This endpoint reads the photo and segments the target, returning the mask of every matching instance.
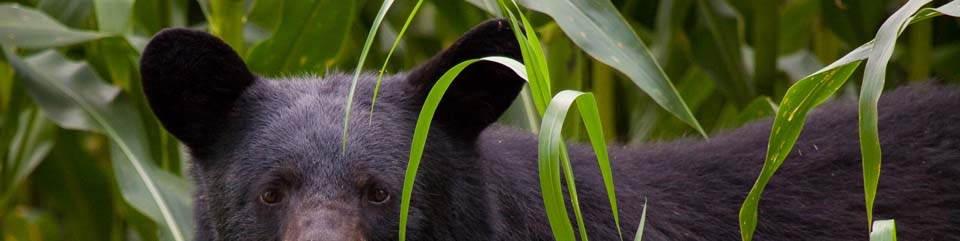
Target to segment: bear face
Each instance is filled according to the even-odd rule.
[[[238,55],[218,38],[202,32],[183,29],[170,29],[157,34],[146,47],[141,62],[141,73],[145,93],[152,109],[165,128],[188,147],[192,156],[191,173],[197,185],[196,199],[197,240],[396,240],[400,194],[414,125],[422,103],[433,84],[447,69],[465,60],[490,56],[503,56],[521,60],[514,34],[505,20],[492,20],[480,25],[466,34],[448,49],[410,72],[385,77],[373,113],[370,108],[376,75],[361,75],[353,107],[346,152],[341,147],[345,106],[352,76],[336,73],[323,77],[262,78],[250,73]],[[424,161],[435,167],[421,173],[416,192],[428,194],[431,198],[414,198],[410,213],[411,238],[430,239],[417,231],[440,228],[422,224],[431,216],[430,223],[442,223],[449,210],[443,207],[451,203],[484,206],[484,198],[469,197],[473,190],[482,190],[477,181],[482,172],[468,172],[478,164],[473,144],[482,130],[495,121],[516,97],[524,81],[507,68],[493,63],[477,63],[466,69],[449,89],[436,115]],[[482,222],[478,213],[474,221],[468,218],[459,221]],[[455,171],[464,175],[445,175]],[[452,186],[465,191],[451,191]]]

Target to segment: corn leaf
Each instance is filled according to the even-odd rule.
[[[521,4],[533,10],[544,13],[552,17],[571,40],[592,57],[622,72],[661,106],[669,112],[698,131],[701,135],[706,136],[705,132],[660,66],[653,58],[650,51],[620,14],[611,2],[606,0],[520,0]],[[494,0],[467,0],[478,6],[490,6]]]
[[[575,189],[574,179],[569,158],[566,154],[561,133],[563,127],[563,123],[570,108],[575,102],[595,153],[618,233],[622,236],[619,223],[619,218],[612,173],[603,132],[595,99],[592,94],[570,90],[564,90],[554,96],[547,108],[541,123],[541,131],[539,135],[538,158],[541,188],[545,207],[552,230],[556,239],[565,239],[572,236],[573,231],[568,218],[561,189],[560,172],[562,167],[578,222],[578,228],[581,234],[581,240],[587,240],[585,228],[583,224]]]
[[[245,49],[243,38],[243,26],[245,10],[245,0],[201,0],[201,6],[207,6],[204,8],[209,24],[210,32],[215,35],[221,38],[238,53],[244,53]]]
[[[761,173],[742,206],[739,215],[742,240],[752,240],[753,233],[756,227],[757,211],[760,195],[772,176],[784,161],[796,142],[804,123],[806,115],[812,109],[826,100],[842,86],[853,72],[859,66],[859,62],[853,62],[834,69],[812,75],[799,81],[788,89],[783,100],[780,105],[772,127],[765,161]]]
[[[38,48],[57,47],[76,44],[110,36],[102,33],[70,29],[47,15],[39,11],[13,3],[4,3],[0,5],[0,37],[0,44],[34,49]]]
[[[353,1],[321,0],[310,0],[306,1],[284,1],[281,19],[276,32],[269,38],[255,45],[245,59],[253,72],[269,76],[275,76],[280,74],[301,73],[305,72],[322,74],[334,61],[346,37],[355,16],[355,9],[357,4]]]
[[[4,209],[11,200],[18,187],[49,153],[54,144],[55,138],[55,127],[40,112],[34,103],[30,102],[19,82],[15,82],[12,87],[13,91],[10,104],[4,108],[0,118],[0,162],[0,201],[0,217],[4,216]]]
[[[861,148],[866,208],[868,227],[872,223],[873,213],[873,206],[876,195],[876,191],[880,174],[881,158],[881,150],[878,129],[878,102],[884,86],[887,64],[892,56],[896,40],[903,28],[907,26],[911,16],[923,6],[933,0],[911,0],[884,22],[877,34],[874,45],[868,58],[860,95],[859,108],[859,128]]]
[[[158,169],[147,152],[144,130],[136,110],[131,104],[127,96],[115,87],[106,85],[86,63],[70,61],[55,51],[45,51],[26,59],[21,59],[12,48],[3,48],[6,57],[17,71],[30,95],[47,116],[61,127],[105,134],[111,140],[110,151],[114,173],[124,198],[129,204],[150,218],[162,227],[161,237],[165,240],[184,241],[192,240],[193,221],[189,185],[182,179]]]
[[[698,25],[691,34],[698,37],[691,38],[691,46],[696,52],[704,54],[693,59],[716,81],[718,90],[739,106],[744,106],[754,97],[753,80],[747,69],[743,55],[740,50],[745,44],[743,39],[742,20],[724,1],[697,0]]]
[[[130,15],[132,11],[134,0],[94,0],[94,4],[96,11],[97,21],[100,31],[111,33],[121,33],[125,32]]]
[[[772,128],[767,153],[762,171],[743,204],[739,214],[741,234],[742,239],[746,241],[751,240],[756,227],[758,203],[761,195],[768,181],[787,157],[792,149],[797,139],[807,112],[833,94],[857,67],[861,61],[869,57],[873,50],[876,41],[870,41],[860,46],[821,70],[799,81],[788,89],[775,118]],[[960,16],[960,1],[953,1],[935,9],[929,8],[918,11],[914,10],[917,14],[908,22],[913,23],[941,15]],[[905,25],[895,30],[897,34],[902,33]],[[865,180],[870,177],[865,172]],[[869,189],[865,185],[865,192]]]

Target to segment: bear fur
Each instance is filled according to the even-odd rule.
[[[172,28],[156,35],[146,47],[140,64],[143,87],[151,108],[166,129],[190,148],[192,178],[195,183],[196,240],[357,240],[384,241],[397,239],[400,197],[414,126],[425,96],[440,75],[458,62],[488,56],[503,56],[520,60],[520,51],[507,21],[493,19],[474,28],[446,50],[412,71],[385,77],[373,113],[369,109],[376,75],[361,74],[354,104],[345,154],[341,148],[345,104],[352,76],[336,72],[323,77],[308,76],[268,79],[249,72],[239,55],[217,38],[199,31]],[[543,207],[537,168],[537,140],[533,134],[493,124],[519,93],[525,81],[496,63],[480,62],[466,69],[454,82],[437,111],[413,193],[407,240],[553,240]],[[706,139],[692,138],[633,146],[609,146],[624,238],[633,239],[645,200],[648,206],[645,240],[739,240],[738,211],[763,164],[771,123],[769,118]],[[904,240],[960,240],[960,91],[953,87],[928,84],[902,87],[884,94],[879,103],[879,128],[883,151],[883,167],[875,207],[875,219],[896,219],[899,237]],[[793,152],[767,186],[760,205],[756,240],[868,240],[855,103],[835,100],[811,112]],[[568,145],[588,234],[592,240],[618,240],[617,234],[592,150],[586,145]]]

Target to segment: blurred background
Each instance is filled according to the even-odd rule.
[[[189,240],[194,230],[190,214],[191,184],[184,174],[188,158],[177,141],[164,131],[153,118],[140,91],[138,66],[139,53],[152,34],[167,27],[185,27],[208,30],[222,37],[244,57],[253,71],[264,76],[321,75],[333,71],[354,71],[367,34],[383,2],[336,0],[4,0],[0,2],[0,42],[5,50],[0,62],[0,226],[1,240]],[[593,0],[614,10],[600,13],[615,19],[621,16],[650,51],[708,134],[716,133],[773,113],[790,84],[816,71],[873,38],[882,22],[905,1],[891,0],[615,0]],[[660,141],[683,137],[699,138],[697,132],[661,108],[620,71],[602,63],[580,48],[547,14],[525,10],[544,47],[555,91],[571,89],[593,92],[597,98],[606,138],[623,143]],[[922,81],[954,82],[960,79],[960,19],[936,18],[912,25],[901,36],[887,72],[887,88]],[[457,39],[465,31],[484,20],[496,17],[480,0],[428,0],[424,2],[386,68],[389,74],[413,68]],[[376,36],[364,69],[376,72],[417,1],[395,1]],[[530,129],[523,107],[519,103],[501,120],[505,124]],[[856,99],[862,67],[835,97]],[[569,139],[582,140],[586,136],[575,126],[565,133]],[[525,0],[521,5],[561,1],[585,3],[581,0]],[[940,6],[948,1],[934,1],[933,6]]]

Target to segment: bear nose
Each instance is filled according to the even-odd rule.
[[[354,215],[348,215],[342,211],[331,209],[322,209],[318,210],[298,213],[296,213],[287,221],[282,241],[356,241],[363,240],[362,235],[357,222],[358,218]]]

